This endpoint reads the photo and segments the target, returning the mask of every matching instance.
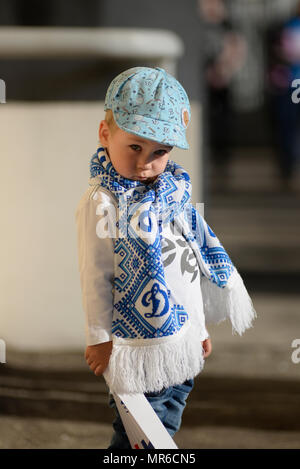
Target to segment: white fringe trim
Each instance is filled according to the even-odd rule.
[[[103,375],[110,390],[116,393],[140,393],[160,391],[164,387],[180,384],[187,380],[195,377],[202,370],[204,363],[202,342],[199,337],[199,331],[192,327],[188,320],[177,334],[168,338],[156,339],[138,339],[140,344],[137,346],[126,344],[127,339],[122,339],[114,338],[112,352],[108,366],[104,372]],[[141,345],[145,343],[148,345]]]
[[[232,333],[242,335],[246,329],[253,327],[252,322],[257,316],[257,314],[253,306],[253,304],[244,284],[243,280],[237,270],[235,269],[232,273],[225,288],[219,287],[204,276],[201,279],[201,285],[203,300],[204,311],[206,323],[219,323],[229,318],[232,324]]]

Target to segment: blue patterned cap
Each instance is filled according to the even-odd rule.
[[[135,67],[127,70],[115,77],[109,86],[106,94],[104,107],[105,111],[111,108],[116,124],[125,131],[139,136],[143,138],[153,140],[166,145],[175,146],[184,149],[189,149],[189,145],[186,139],[186,130],[191,118],[191,112],[189,100],[187,94],[182,86],[176,79],[161,68]]]

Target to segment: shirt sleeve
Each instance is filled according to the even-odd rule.
[[[76,210],[75,217],[77,228],[77,238],[78,260],[82,298],[82,304],[85,315],[85,327],[86,341],[87,345],[94,345],[112,340],[112,336],[111,332],[112,326],[113,302],[114,257],[114,240],[110,232],[106,231],[106,236],[104,236],[110,211],[114,210],[114,205],[110,198],[107,194],[92,188],[87,191],[80,201]]]

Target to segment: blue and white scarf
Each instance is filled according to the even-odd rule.
[[[158,390],[169,385],[179,383],[185,376],[184,372],[180,374],[172,373],[170,369],[164,371],[162,362],[158,367],[163,379],[156,378],[150,356],[147,361],[148,344],[152,346],[152,360],[154,351],[153,344],[158,350],[169,352],[168,360],[174,360],[176,354],[179,363],[184,365],[185,355],[195,355],[195,347],[188,352],[188,345],[180,347],[180,342],[193,342],[191,330],[188,336],[189,322],[189,311],[182,305],[172,303],[168,286],[165,278],[161,252],[161,242],[163,225],[172,222],[194,251],[201,270],[203,299],[206,322],[219,322],[230,317],[234,330],[241,334],[250,325],[255,313],[251,300],[237,271],[224,248],[210,227],[190,202],[192,187],[189,175],[180,165],[171,160],[168,161],[164,172],[157,176],[154,182],[147,185],[142,182],[125,178],[115,170],[105,148],[99,147],[90,161],[90,184],[98,184],[113,195],[117,206],[116,225],[116,236],[114,242],[114,297],[112,327],[114,346],[106,379],[115,391],[130,392],[142,392]],[[187,375],[192,378],[203,365],[198,352],[198,363],[194,369],[187,361],[185,366],[189,367]],[[181,357],[174,351],[177,346],[183,352]],[[137,370],[135,376],[129,368],[134,366]],[[161,361],[161,352],[157,352],[156,359]],[[130,359],[123,354],[131,355]]]

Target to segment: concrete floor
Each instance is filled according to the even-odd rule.
[[[84,422],[73,422],[66,420],[53,421],[48,419],[34,419],[0,416],[1,434],[0,449],[6,448],[15,449],[105,449],[109,445],[111,434],[111,426],[107,424]],[[183,427],[175,436],[174,440],[180,449],[255,449],[300,449],[300,432],[278,431],[265,431],[257,429],[250,429],[231,427],[202,426],[196,429]]]
[[[195,378],[195,386],[189,397],[183,417],[181,430],[176,434],[174,440],[180,448],[300,448],[300,364],[293,363],[291,359],[293,339],[300,338],[299,319],[300,295],[267,294],[260,293],[251,295],[258,315],[254,328],[249,329],[242,337],[232,334],[230,323],[226,322],[208,327],[212,339],[213,351],[206,361],[204,370]],[[107,406],[107,390],[103,377],[97,378],[89,371],[81,352],[58,354],[33,354],[8,351],[6,364],[0,366],[0,448],[107,448],[112,432],[113,411]]]

